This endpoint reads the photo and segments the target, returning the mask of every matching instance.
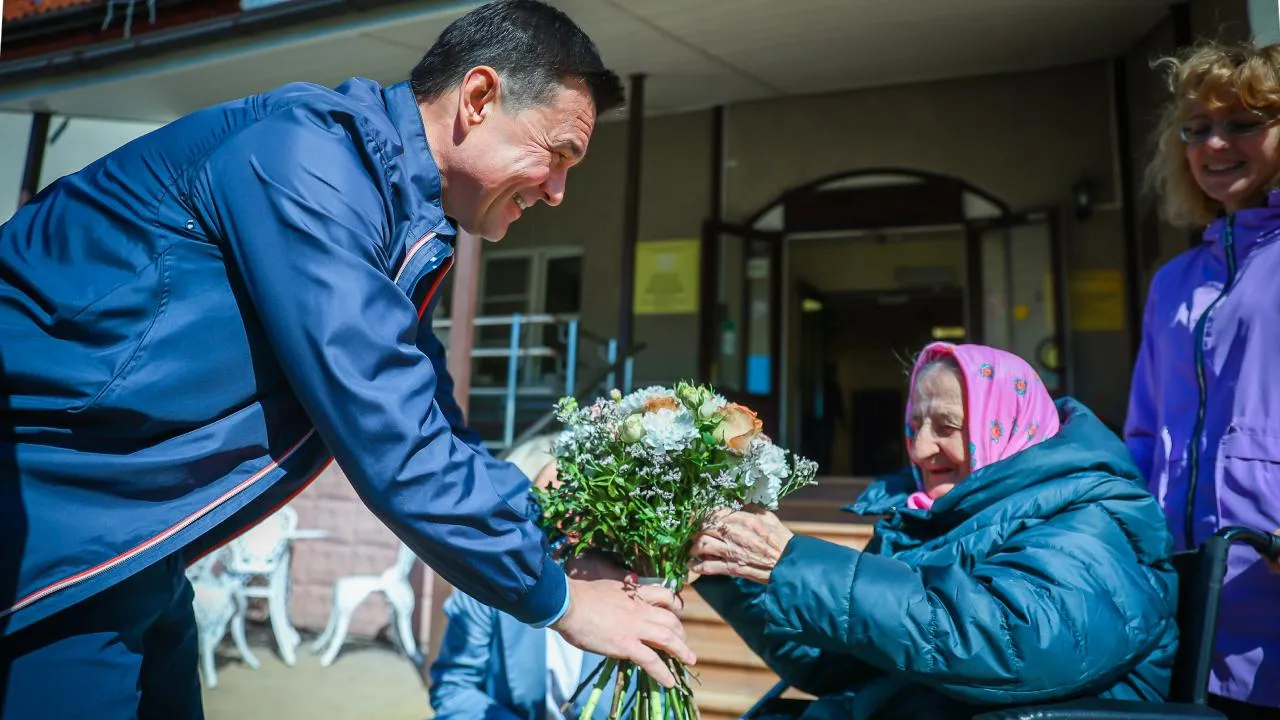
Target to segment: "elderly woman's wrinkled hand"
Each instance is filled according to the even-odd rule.
[[[702,532],[695,537],[691,549],[690,571],[701,575],[722,575],[740,577],[762,584],[768,584],[772,572],[793,534],[773,513],[762,510],[724,511],[712,517]]]

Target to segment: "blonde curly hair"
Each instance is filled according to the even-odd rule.
[[[1166,68],[1168,85],[1173,97],[1164,109],[1155,134],[1155,154],[1146,171],[1147,187],[1159,196],[1164,217],[1175,226],[1202,227],[1210,223],[1224,211],[1222,205],[1205,194],[1196,182],[1186,159],[1186,147],[1180,136],[1180,129],[1195,104],[1200,103],[1211,109],[1237,105],[1272,116],[1280,115],[1280,44],[1257,48],[1247,44],[1225,44],[1214,42],[1201,42],[1177,56],[1162,58],[1153,66]],[[1280,174],[1267,185],[1270,190],[1280,185]]]

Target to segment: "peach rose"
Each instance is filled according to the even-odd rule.
[[[725,406],[721,412],[721,421],[714,430],[713,436],[718,442],[722,443],[735,452],[744,453],[748,450],[752,441],[762,433],[763,424],[754,411],[744,406],[734,403]]]
[[[648,399],[645,404],[644,408],[646,412],[651,413],[666,409],[676,411],[681,407],[675,398],[667,396],[655,396]]]

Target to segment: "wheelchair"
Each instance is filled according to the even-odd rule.
[[[988,710],[973,716],[973,720],[1225,720],[1225,716],[1207,706],[1209,676],[1221,594],[1229,547],[1237,542],[1249,545],[1265,558],[1273,560],[1280,558],[1280,536],[1243,527],[1222,528],[1197,549],[1174,554],[1173,562],[1178,578],[1178,598],[1177,621],[1181,638],[1174,662],[1168,702],[1150,703],[1092,698]],[[742,716],[743,720],[778,720],[800,717],[812,701],[781,696],[790,686],[784,681],[777,684]]]

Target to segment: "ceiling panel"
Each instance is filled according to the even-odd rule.
[[[763,98],[1047,67],[1111,56],[1129,47],[1166,13],[1164,0],[699,0],[551,0],[567,12],[592,36],[609,65],[623,75],[647,73],[646,102],[649,113],[664,113]],[[214,102],[251,94],[295,79],[332,85],[356,74],[388,83],[403,78],[442,29],[467,7],[426,8],[362,17],[360,23],[299,28],[292,34],[204,48],[185,57],[159,58],[98,75],[61,79],[56,83],[0,90],[0,109],[48,109],[69,114],[165,120]]]

